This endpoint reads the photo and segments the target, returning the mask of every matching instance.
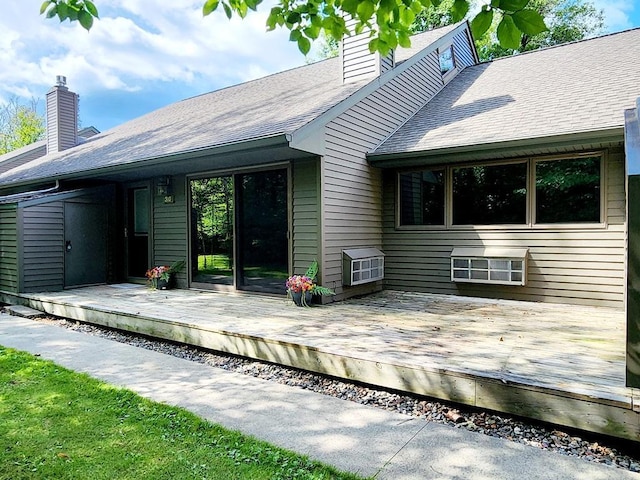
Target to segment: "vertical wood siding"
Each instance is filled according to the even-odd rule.
[[[366,154],[371,151],[430,100],[443,86],[437,52],[433,52],[329,123],[326,128],[326,152],[323,158],[323,228],[324,232],[322,278],[323,283],[338,292],[336,299],[369,292],[381,288],[381,284],[368,284],[342,289],[342,262],[341,253],[342,249],[369,246],[382,249],[382,182],[381,171],[372,167],[367,163]],[[456,36],[460,37],[458,49],[461,54],[465,51],[464,42],[467,37],[464,32]],[[472,48],[466,44],[467,56]]]
[[[53,291],[62,290],[64,286],[64,205],[62,201],[54,201],[48,203],[26,207],[22,209],[22,247],[21,260],[23,281],[22,291],[26,293],[42,291]]]
[[[7,205],[0,205],[0,290],[14,293],[18,292],[18,226],[17,204],[9,204]]]
[[[616,307],[623,308],[625,277],[625,231],[624,157],[621,149],[614,149],[605,159],[607,228],[545,229],[417,230],[399,230],[395,229],[396,173],[385,172],[384,213],[384,250],[387,255],[385,288],[508,299]],[[479,284],[463,284],[450,282],[450,252],[455,247],[525,247],[529,249],[527,285],[523,287]]]
[[[319,259],[320,229],[320,212],[318,168],[319,159],[293,162],[292,177],[293,192],[292,205],[293,229],[292,233],[293,255],[293,272],[298,275],[305,272],[311,262],[315,259]]]
[[[152,188],[153,208],[153,265],[169,265],[180,260],[188,261],[188,215],[189,209],[187,203],[186,181],[184,176],[171,177],[171,182],[175,203],[164,204],[164,197],[155,195]],[[178,287],[187,288],[187,269],[177,275]]]

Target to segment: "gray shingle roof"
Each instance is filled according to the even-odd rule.
[[[167,156],[174,154],[290,132],[312,120],[331,106],[343,100],[359,88],[362,84],[341,85],[338,58],[316,63],[177,102],[123,124],[93,137],[83,144],[57,154],[48,155],[23,166],[0,175],[0,185],[30,179],[51,177]]]
[[[400,155],[407,152],[429,152],[441,149],[470,146],[575,133],[605,130],[624,126],[624,109],[632,107],[640,92],[640,28],[628,31],[528,53],[470,67],[464,70],[432,100],[375,151],[373,155]]]
[[[333,58],[177,102],[135,119],[93,137],[83,144],[62,152],[45,156],[8,171],[0,173],[0,185],[50,178],[58,178],[88,171],[166,157],[183,153],[292,133],[352,95],[370,81],[342,84],[339,58]],[[414,36],[410,49],[399,49],[396,53],[397,63],[404,61],[455,29],[459,25],[453,25]]]

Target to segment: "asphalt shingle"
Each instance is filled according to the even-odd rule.
[[[624,125],[624,109],[631,108],[640,94],[640,28],[628,31],[528,53],[470,67],[464,70],[440,92],[437,96],[376,150],[373,155],[398,154],[486,144],[618,128]]]

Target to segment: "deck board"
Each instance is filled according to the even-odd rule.
[[[364,382],[508,412],[640,441],[640,414],[633,410],[634,390],[625,387],[625,320],[623,311],[609,308],[482,299],[390,291],[322,306],[299,308],[279,297],[186,290],[152,291],[142,287],[98,286],[53,293],[23,294],[19,301],[50,313],[261,359]]]

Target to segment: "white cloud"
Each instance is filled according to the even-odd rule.
[[[42,97],[58,74],[67,75],[70,87],[82,94],[105,90],[139,91],[145,88],[146,82],[172,82],[200,87],[203,92],[302,64],[305,60],[284,31],[266,33],[265,21],[270,5],[262,5],[259,13],[251,12],[247,18],[228,20],[222,11],[203,18],[201,11],[203,0],[96,0],[101,16],[89,34],[77,24],[60,23],[38,15],[39,0],[4,0],[0,23],[0,63],[5,66],[0,72],[0,100],[13,95]]]
[[[631,28],[634,26],[631,19],[631,14],[635,9],[634,5],[638,3],[627,0],[593,0],[593,3],[596,8],[604,10],[605,20],[605,26],[608,31],[612,32],[619,31]]]

